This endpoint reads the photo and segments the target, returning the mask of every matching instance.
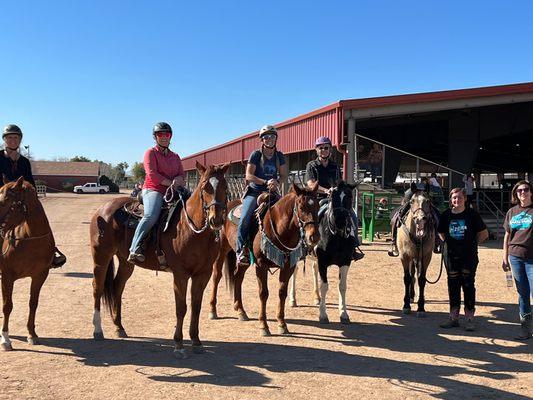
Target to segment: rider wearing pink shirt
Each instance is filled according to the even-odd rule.
[[[144,215],[137,227],[130,248],[130,253],[127,261],[136,264],[141,263],[145,261],[145,256],[142,251],[141,244],[143,239],[157,222],[160,214],[163,203],[163,197],[168,187],[183,187],[185,184],[183,167],[180,159],[178,155],[169,149],[170,141],[172,137],[172,130],[169,124],[164,122],[158,122],[153,129],[153,136],[156,142],[156,146],[147,150],[144,156],[144,166],[146,174],[142,194],[144,209]]]

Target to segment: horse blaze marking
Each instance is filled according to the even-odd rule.
[[[343,192],[341,192],[340,195],[341,204],[343,202],[345,195],[345,193]]]

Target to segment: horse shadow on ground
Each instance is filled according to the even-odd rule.
[[[503,322],[496,324],[492,321],[513,313],[515,305],[492,303],[498,310],[489,317],[479,318],[477,332],[467,333],[462,330],[441,330],[437,324],[447,316],[443,313],[431,313],[424,319],[401,315],[400,310],[352,307],[352,319],[355,311],[390,315],[389,324],[375,324],[353,323],[349,325],[334,323],[320,326],[325,331],[318,334],[298,333],[298,325],[320,325],[314,321],[292,320],[293,336],[310,341],[308,347],[291,345],[291,336],[286,337],[287,344],[268,343],[268,338],[261,342],[223,342],[205,341],[206,354],[191,354],[188,359],[178,360],[173,355],[173,341],[160,338],[107,339],[97,343],[91,339],[57,338],[41,338],[43,346],[33,347],[29,351],[73,356],[86,365],[97,367],[124,366],[131,365],[141,374],[153,381],[175,383],[201,383],[227,387],[228,386],[278,388],[269,373],[323,373],[325,379],[331,375],[349,377],[384,378],[391,385],[442,399],[469,398],[486,398],[527,399],[528,397],[485,386],[481,383],[460,381],[455,376],[464,375],[501,381],[514,379],[517,371],[524,373],[533,372],[533,363],[509,358],[509,356],[531,352],[530,344],[521,344],[514,348],[497,341],[512,338],[517,327]],[[329,341],[338,349],[338,344],[352,348],[362,346],[404,353],[427,353],[433,361],[414,362],[354,353],[313,347],[313,341]],[[465,341],[463,336],[492,337],[479,342]]]

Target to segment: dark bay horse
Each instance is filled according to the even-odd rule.
[[[357,234],[357,229],[352,222],[351,213],[354,186],[342,181],[332,190],[328,207],[320,220],[319,225],[320,240],[315,248],[315,256],[308,256],[313,262],[315,299],[319,308],[319,322],[324,323],[329,323],[326,307],[326,297],[329,287],[327,277],[328,266],[335,265],[339,266],[339,301],[338,305],[340,322],[344,324],[350,324],[350,319],[347,311],[346,302],[347,276],[355,247],[356,239],[353,233]],[[291,305],[296,306],[296,274],[294,274],[291,281],[290,290],[290,297]]]
[[[318,200],[316,196],[318,186],[314,185],[310,188],[301,189],[293,184],[291,191],[272,206],[267,212],[262,221],[262,227],[255,236],[253,243],[253,252],[256,260],[255,267],[261,303],[259,315],[260,330],[263,336],[270,335],[266,315],[266,305],[269,294],[268,287],[268,274],[271,268],[279,268],[279,299],[277,317],[280,334],[289,334],[285,320],[285,304],[288,282],[294,270],[294,265],[290,265],[290,253],[296,251],[299,246],[313,246],[318,242],[319,236],[317,226]],[[234,299],[234,308],[238,313],[241,320],[248,319],[242,303],[242,284],[248,265],[236,265],[235,249],[237,229],[236,225],[228,219],[224,226],[219,254],[213,267],[213,287],[210,305],[211,309],[210,318],[217,318],[216,301],[218,284],[221,278],[223,265],[225,265]],[[285,261],[277,265],[269,259],[262,249],[262,241],[268,241],[285,255]],[[229,203],[229,209],[239,204],[240,200]],[[271,252],[273,246],[268,245]]]
[[[15,182],[6,182],[0,190],[0,239],[2,252],[0,258],[0,263],[4,318],[0,342],[0,347],[4,350],[13,350],[9,336],[8,327],[10,314],[13,308],[12,296],[15,280],[27,277],[31,277],[30,302],[30,311],[27,324],[29,335],[26,340],[31,344],[38,344],[39,339],[35,331],[35,319],[40,291],[49,273],[49,269],[54,256],[55,244],[50,225],[41,203],[38,199],[35,188],[21,177]]]
[[[415,278],[418,278],[419,293],[417,315],[419,318],[425,316],[425,300],[424,293],[426,281],[426,274],[428,266],[431,260],[435,242],[435,221],[429,196],[426,192],[417,190],[416,186],[412,185],[413,194],[410,201],[409,210],[405,217],[401,221],[397,236],[398,249],[404,272],[404,283],[405,289],[403,311],[404,314],[409,314],[411,310],[410,302],[414,301],[415,293]]]
[[[210,166],[206,168],[197,162],[196,166],[201,176],[198,186],[187,201],[178,222],[172,223],[167,231],[160,234],[160,249],[164,252],[168,266],[167,270],[173,274],[175,300],[176,304],[175,354],[179,357],[186,357],[187,353],[184,349],[182,327],[187,308],[186,299],[188,280],[191,279],[191,303],[192,313],[189,333],[191,338],[193,352],[201,353],[203,348],[199,338],[199,317],[204,290],[211,276],[213,262],[217,256],[219,244],[218,236],[226,218],[227,200],[227,183],[225,177],[229,164],[222,166]],[[114,217],[116,211],[133,200],[129,197],[119,197],[105,204],[98,209],[91,220],[90,236],[94,266],[93,292],[94,300],[94,339],[103,339],[100,312],[100,299],[104,294],[104,300],[109,306],[111,315],[119,337],[128,337],[121,322],[121,299],[124,288],[135,266],[127,261],[128,251],[134,231],[117,222]],[[146,260],[137,266],[147,269],[159,270],[160,268],[153,243],[149,243],[145,252]],[[114,277],[113,258],[116,254],[119,261],[118,273]]]

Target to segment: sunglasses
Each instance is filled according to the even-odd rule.
[[[319,146],[318,149],[321,150],[326,150],[324,151],[330,150],[330,147],[328,146]]]
[[[518,193],[527,193],[531,190],[527,187],[523,188],[519,188],[515,191]]]
[[[172,133],[168,132],[157,132],[156,135],[157,137],[161,138],[163,137],[170,138],[172,137]]]
[[[278,137],[274,134],[267,134],[262,136],[262,139],[266,140],[270,140]]]

